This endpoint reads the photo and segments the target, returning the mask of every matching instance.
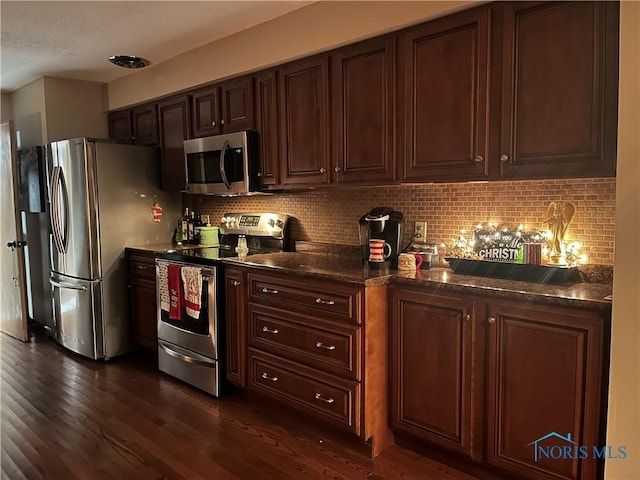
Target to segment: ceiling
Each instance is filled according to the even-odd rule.
[[[148,59],[153,65],[195,48],[308,5],[311,1],[97,1],[12,1],[0,0],[0,86],[3,91],[11,92],[42,76],[108,82],[136,71],[116,66],[108,62],[108,57],[114,55],[134,55]]]

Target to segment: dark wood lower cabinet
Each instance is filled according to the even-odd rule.
[[[232,384],[239,387],[246,387],[247,329],[247,311],[246,304],[247,288],[246,275],[244,270],[226,267],[225,271],[224,286],[225,309],[224,314],[226,343],[225,347],[226,355],[226,378]]]
[[[472,402],[482,394],[473,389],[472,334],[476,301],[470,298],[432,294],[428,292],[392,288],[392,308],[390,345],[391,359],[391,398],[392,410],[391,425],[394,430],[406,433],[471,457],[476,457],[472,451],[472,436],[478,434],[477,429],[473,428],[473,418],[477,418],[478,407]]]
[[[605,320],[599,313],[527,304],[491,301],[488,307],[488,362],[487,461],[491,464],[514,473],[518,478],[583,480],[601,478],[602,463],[594,458],[594,447],[602,447],[603,433],[601,420],[605,410],[602,395],[606,366],[603,360]],[[579,458],[585,454],[575,447],[586,447],[587,458]]]
[[[610,310],[596,311],[498,299],[494,300],[470,295],[392,285],[390,304],[390,347],[391,425],[397,437],[408,436],[415,446],[417,441],[462,458],[471,459],[470,468],[509,478],[537,480],[596,480],[603,474],[604,421],[606,406],[605,388],[607,381]]]
[[[131,330],[134,341],[138,346],[153,351],[157,350],[157,324],[155,272],[155,253],[126,249],[129,274],[129,295]]]

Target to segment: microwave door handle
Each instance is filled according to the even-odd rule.
[[[225,170],[225,166],[224,162],[225,156],[226,151],[229,146],[229,143],[226,139],[221,150],[220,159],[220,169],[221,177],[224,183],[229,191],[231,188],[231,186],[228,180]]]

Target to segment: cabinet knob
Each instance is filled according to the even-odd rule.
[[[224,119],[222,119],[220,123],[222,124],[220,125],[224,125],[225,123]]]
[[[216,126],[216,122],[214,120],[211,125],[215,127]]]
[[[488,319],[488,323],[493,324],[496,322],[496,321],[495,317],[489,317]]]
[[[261,172],[257,172],[257,176],[260,177],[262,177],[262,173]]]
[[[481,155],[476,155],[474,159],[475,163],[482,163],[484,160],[483,156]]]
[[[240,282],[236,280],[234,280],[232,284],[233,284],[234,287],[236,287],[240,285]]]
[[[463,316],[463,320],[466,322],[468,322],[470,319],[471,318],[469,314],[467,314]]]
[[[342,170],[343,169],[339,166],[336,166],[334,169],[335,172],[341,172]]]
[[[501,162],[505,162],[509,161],[509,155],[503,154],[500,156],[500,160]]]
[[[319,170],[321,174],[323,174],[327,171],[326,170],[323,166],[322,168],[319,169],[321,170]]]

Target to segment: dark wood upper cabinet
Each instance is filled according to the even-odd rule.
[[[192,98],[193,134],[193,138],[202,137],[251,129],[254,127],[254,107],[252,77],[246,76],[222,84],[212,85],[194,92]]]
[[[617,131],[618,61],[618,41],[619,2],[510,2],[498,5],[503,18],[502,49],[502,118],[500,148],[500,174],[502,178],[559,178],[615,175]]]
[[[256,113],[256,126],[259,136],[259,147],[260,151],[259,168],[260,185],[264,188],[279,186],[280,178],[278,166],[278,128],[276,71],[269,71],[255,75]]]
[[[384,36],[337,50],[331,54],[332,136],[333,148],[332,159],[333,181],[338,183],[387,182],[394,180],[394,165],[395,91],[395,36]]]
[[[192,97],[192,114],[193,118],[192,125],[194,138],[221,134],[220,113],[220,101],[219,86],[209,87],[193,92]]]
[[[399,138],[399,149],[404,149],[401,179],[405,181],[485,180],[488,176],[488,143],[489,127],[488,112],[490,88],[489,82],[490,34],[490,8],[481,7],[438,19],[401,32],[400,36],[401,88],[402,92],[403,130]]]
[[[131,110],[121,110],[108,113],[108,118],[109,138],[115,140],[119,143],[132,144],[133,131],[131,117]]]
[[[593,446],[601,449],[604,445],[602,426],[605,401],[602,393],[607,365],[603,359],[609,357],[605,352],[605,318],[596,312],[492,300],[488,306],[488,418],[487,462],[510,472],[523,479],[538,479],[594,480],[602,477],[602,463],[593,458]],[[535,456],[534,442],[553,432],[565,437],[571,435],[571,441],[589,449],[588,458],[583,458],[579,455],[570,455],[565,458]],[[557,445],[561,448],[574,445],[555,437],[541,443],[542,448]]]
[[[328,61],[327,55],[305,59],[288,64],[278,69],[280,153],[281,185],[322,185],[330,182],[329,141],[329,94]]]
[[[183,141],[190,138],[191,126],[191,117],[190,112],[191,98],[188,94],[161,101],[158,105],[158,113],[160,125],[160,141],[162,176],[162,186],[164,191],[183,191],[186,187],[185,161]]]
[[[133,143],[137,145],[158,145],[159,141],[157,113],[157,107],[156,102],[135,107],[131,109],[131,114],[133,130]]]
[[[472,425],[482,416],[481,406],[482,389],[474,389],[473,378],[482,380],[483,372],[474,370],[472,359],[474,342],[472,335],[476,304],[474,298],[393,287],[391,288],[390,353],[391,425],[394,431],[407,434],[473,458],[481,457],[481,426]]]

